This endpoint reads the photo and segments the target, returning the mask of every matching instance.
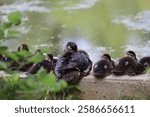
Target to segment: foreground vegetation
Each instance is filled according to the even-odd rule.
[[[40,69],[37,74],[33,75],[29,74],[26,75],[28,76],[24,79],[20,79],[20,74],[23,74],[18,71],[17,70],[13,71],[10,66],[11,62],[7,62],[0,61],[0,69],[2,72],[2,70],[6,72],[6,73],[11,75],[9,76],[5,76],[1,73],[0,84],[0,99],[73,99],[74,97],[75,96],[68,94],[69,90],[71,90],[75,88],[79,90],[80,90],[79,86],[73,85],[69,86],[64,80],[57,80],[53,72],[49,73],[48,74],[44,68]],[[23,22],[22,20],[22,16],[20,12],[14,12],[8,15],[8,21],[4,21],[0,23],[0,40],[2,41],[10,39],[10,37],[14,37],[20,34],[19,32],[14,30],[15,28]],[[44,59],[43,54],[44,53],[50,53],[46,50],[41,50],[41,53],[39,53],[33,56],[31,52],[24,51],[14,52],[10,52],[8,48],[8,47],[0,45],[0,55],[2,55],[11,59],[16,62],[20,62],[18,61],[23,58],[28,56],[28,59],[26,63],[31,62],[37,63],[43,60]]]

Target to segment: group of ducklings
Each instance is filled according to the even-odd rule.
[[[128,50],[125,56],[125,57],[120,58],[118,61],[113,60],[110,56],[109,54],[104,54],[102,55],[100,60],[94,65],[93,72],[94,76],[98,78],[103,78],[111,74],[113,74],[117,76],[124,75],[128,75],[132,76],[141,74],[145,73],[147,68],[150,67],[150,57],[144,57],[139,60],[136,55],[134,51]]]
[[[57,58],[55,56],[54,58],[52,54],[47,54],[47,57],[42,61],[38,63],[29,63],[25,65],[18,68],[17,66],[17,69],[21,71],[26,72],[29,74],[36,74],[38,70],[42,67],[48,72],[53,71],[56,76],[58,79],[62,79],[66,81],[70,84],[74,84],[79,82],[82,78],[90,74],[90,73],[93,67],[93,75],[97,78],[103,78],[111,74],[118,75],[116,76],[128,74],[129,75],[136,75],[145,73],[146,69],[146,68],[150,67],[150,56],[144,57],[139,60],[138,59],[135,53],[136,52],[131,51],[131,50],[127,52],[125,57],[120,58],[117,62],[111,58],[112,57],[108,54],[103,54],[100,59],[100,60],[95,63],[94,66],[88,54],[88,53],[83,50],[79,50],[77,44],[74,42],[69,41],[65,46],[64,51],[62,55]],[[22,44],[18,47],[18,51],[23,50],[29,51],[29,49],[27,45],[26,44]],[[5,61],[8,61],[8,58],[4,58],[0,57]],[[19,66],[19,64],[15,62],[12,66],[15,64],[15,65]]]

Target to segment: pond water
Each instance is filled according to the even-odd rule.
[[[132,50],[136,52],[139,57],[150,55],[150,0],[87,0],[0,0],[0,16],[3,20],[7,20],[6,17],[9,13],[14,11],[18,11],[22,12],[24,21],[19,28],[17,26],[16,30],[18,30],[22,33],[20,35],[8,41],[2,42],[3,45],[8,45],[10,49],[14,50],[19,43],[27,43],[31,49],[33,51],[39,48],[48,48],[53,54],[57,55],[61,54],[65,43],[68,41],[74,41],[78,44],[79,48],[86,50],[90,55],[93,61],[96,61],[102,53],[110,53],[113,58],[118,58],[124,55],[127,50]]]

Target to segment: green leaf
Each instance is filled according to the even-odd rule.
[[[66,81],[62,80],[59,80],[59,83],[62,89],[67,88],[68,85]]]
[[[25,50],[20,50],[22,51],[17,52],[17,55],[22,56],[20,57],[31,56],[31,53],[30,52]]]
[[[41,69],[40,67],[40,71],[39,69],[37,73],[37,78],[41,79],[47,76],[47,72],[43,67]]]
[[[8,17],[9,22],[13,24],[17,25],[21,23],[21,20],[22,16],[20,12],[13,12],[9,14]]]
[[[8,22],[6,22],[2,24],[1,28],[4,30],[5,30],[11,27],[12,25],[12,23]]]
[[[66,100],[71,100],[75,97],[72,95],[68,95],[66,98]]]
[[[80,87],[82,86],[76,85],[75,88],[80,91],[82,92],[84,90]]]
[[[68,88],[71,89],[76,89],[82,92],[83,91],[81,87],[82,86],[76,85],[69,85]]]
[[[19,74],[13,74],[12,77],[12,81],[18,81],[20,76]]]
[[[55,83],[55,85],[49,89],[54,92],[58,92],[61,91],[61,85],[59,83]]]
[[[7,69],[7,64],[4,62],[0,61],[0,68],[3,69]]]
[[[12,60],[18,61],[19,59],[17,55],[15,53],[5,52],[4,55],[9,58],[14,59]]]
[[[56,81],[55,75],[54,77],[52,74],[49,74],[44,78],[43,83],[50,87],[53,87],[55,85]]]
[[[37,63],[41,62],[44,58],[44,56],[40,54],[38,54],[34,56],[28,59],[30,60],[27,61]]]

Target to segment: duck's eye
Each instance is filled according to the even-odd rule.
[[[133,57],[132,53],[130,56]]]
[[[125,63],[125,65],[126,67],[129,63],[127,60]]]
[[[68,49],[72,50],[71,46],[67,46],[68,48]]]
[[[107,69],[109,67],[106,65],[104,65],[104,69]]]

